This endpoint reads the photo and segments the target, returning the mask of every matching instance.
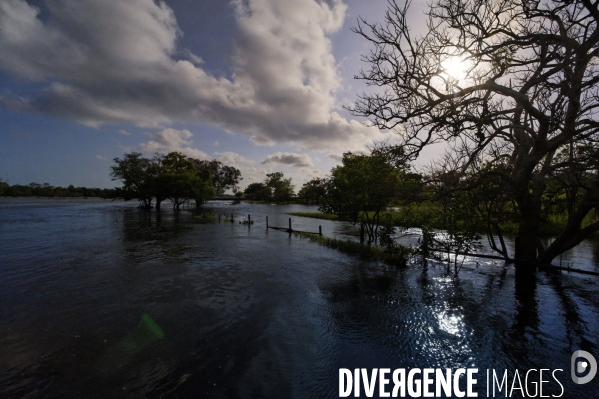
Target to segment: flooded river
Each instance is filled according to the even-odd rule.
[[[442,267],[431,265],[426,269],[416,265],[401,269],[359,259],[279,231],[265,229],[266,215],[271,226],[287,227],[288,211],[313,211],[315,207],[209,203],[204,209],[246,220],[249,213],[256,222],[251,225],[195,218],[191,210],[138,211],[135,203],[64,200],[0,201],[0,398],[148,398],[171,397],[206,398],[333,398],[339,396],[339,369],[372,368],[479,368],[478,397],[486,397],[486,370],[509,371],[511,385],[513,370],[562,369],[556,375],[563,388],[547,373],[543,394],[583,398],[599,398],[599,376],[586,385],[575,385],[570,377],[570,357],[575,350],[584,349],[599,358],[599,276],[538,274],[536,283],[515,284],[513,267],[490,261],[468,262],[457,279],[447,278]],[[293,228],[316,232],[321,224],[324,235],[342,237],[354,232],[346,223],[293,217]],[[597,271],[597,245],[590,242],[563,259],[578,267]]]

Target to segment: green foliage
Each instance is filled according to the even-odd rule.
[[[388,258],[388,262],[397,261],[401,265],[405,265],[405,260],[413,255],[414,251],[411,247],[402,245],[397,242],[396,229],[394,226],[393,220],[390,214],[383,214],[381,227],[378,233],[379,240],[379,244]],[[402,235],[406,235],[405,231],[402,227],[399,232]]]
[[[388,154],[382,153],[373,153],[373,155],[361,155],[348,152],[343,155],[342,165],[332,169],[331,176],[326,182],[326,196],[321,200],[319,211],[330,214],[335,214],[341,219],[347,220],[354,224],[360,223],[366,225],[370,243],[375,240],[378,228],[380,213],[385,210],[391,201],[397,198],[402,187],[402,179],[406,176],[402,169],[390,162]]]
[[[0,196],[4,195],[4,194],[8,189],[10,187],[8,183],[1,179],[0,180]]]
[[[48,182],[41,184],[33,182],[28,185],[10,185],[6,182],[0,180],[0,196],[25,197],[33,196],[38,197],[46,197],[51,198],[55,197],[64,198],[86,198],[90,197],[109,198],[121,197],[119,189],[103,189],[97,188],[75,187],[71,184],[68,188],[51,186]]]
[[[309,233],[293,233],[299,235],[308,237],[312,241],[318,242],[319,244],[342,251],[349,254],[358,256],[364,259],[373,260],[378,260],[396,266],[406,266],[411,257],[413,252],[411,248],[403,246],[394,253],[387,252],[384,248],[377,246],[360,244],[360,243],[350,240],[342,240],[331,238]]]
[[[458,254],[463,253],[468,253],[481,247],[480,241],[481,237],[478,233],[480,230],[480,224],[476,218],[473,218],[470,212],[470,206],[463,196],[457,195],[448,200],[439,216],[440,221],[444,231],[431,237],[436,249],[447,254],[434,256],[439,260],[447,262],[447,272],[457,276],[462,266],[464,258]],[[429,245],[428,238],[424,236],[423,243]],[[429,237],[431,232],[427,231]]]
[[[194,219],[200,222],[213,222],[217,220],[218,216],[218,215],[212,212],[207,212],[209,213],[202,213],[198,215],[194,216]]]
[[[329,220],[339,220],[338,216],[334,214],[328,214],[320,212],[286,212],[287,215],[303,217],[320,219]]]
[[[222,190],[235,184],[240,178],[238,169],[227,167],[216,161],[200,161],[189,158],[179,152],[172,152],[166,155],[156,155],[151,159],[143,158],[140,153],[133,153],[125,154],[123,159],[115,158],[115,165],[111,166],[113,180],[120,180],[124,183],[120,193],[125,200],[136,198],[140,201],[141,208],[152,208],[152,199],[156,198],[156,209],[160,208],[161,202],[166,199],[170,199],[174,208],[179,208],[181,204],[193,198],[198,206],[216,195],[216,190],[212,174],[218,179],[218,189]]]
[[[201,203],[214,196],[215,192],[211,179],[210,174],[197,169],[195,161],[177,152],[172,152],[160,158],[159,173],[154,179],[155,195],[170,199],[176,209],[181,204],[190,199],[194,199],[197,203]]]
[[[151,191],[152,185],[152,178],[156,176],[157,170],[154,166],[152,160],[143,157],[141,153],[133,152],[124,155],[122,159],[118,158],[114,158],[115,165],[111,166],[111,171],[112,180],[121,180],[123,184],[122,192],[125,200],[136,198],[140,201],[140,206],[144,208],[150,208],[153,195]]]
[[[266,174],[266,180],[262,183],[252,183],[245,188],[244,194],[247,199],[261,201],[270,201],[281,202],[288,201],[294,196],[294,187],[291,182],[291,178],[287,179],[284,178],[284,174],[280,172]]]
[[[208,160],[193,160],[199,172],[206,171],[209,175],[211,179],[216,195],[222,195],[226,190],[230,189],[236,193],[238,188],[239,181],[242,180],[241,173],[237,168],[223,164],[216,160],[206,161]]]
[[[319,178],[315,178],[303,184],[298,194],[298,196],[302,202],[315,204],[319,204],[321,200],[326,194],[326,180]]]
[[[264,183],[250,183],[244,191],[245,198],[252,200],[257,200],[266,201],[270,200],[271,193]]]
[[[289,201],[293,197],[294,193],[294,186],[291,182],[291,178],[285,179],[283,172],[275,172],[266,175],[266,178],[264,183],[266,187],[270,190],[271,194],[271,198],[276,202]]]

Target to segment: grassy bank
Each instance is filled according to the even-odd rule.
[[[358,256],[363,259],[383,261],[388,264],[398,266],[405,266],[413,252],[412,247],[400,246],[400,250],[392,254],[388,252],[383,248],[379,246],[362,244],[348,239],[344,240],[336,239],[309,233],[297,233],[293,233],[308,238],[312,241],[320,244],[340,251],[351,255]]]
[[[286,212],[287,215],[303,217],[319,219],[330,220],[336,221],[340,220],[337,215],[321,213],[322,212]]]
[[[425,203],[418,206],[414,205],[397,210],[386,212],[387,214],[391,215],[394,225],[408,228],[413,227],[418,228],[422,227],[424,221],[434,229],[443,229],[443,226],[437,217],[441,211],[441,207],[433,203]],[[539,235],[543,237],[554,237],[558,235],[566,225],[567,221],[567,214],[558,214],[550,216],[540,224]],[[338,216],[319,212],[289,212],[288,215],[328,220],[336,221],[341,220]],[[501,228],[504,234],[517,234],[518,228],[518,223],[508,221],[501,224]],[[596,216],[589,214],[585,219],[583,226],[587,225],[593,221]],[[595,233],[590,237],[599,238],[599,233]]]

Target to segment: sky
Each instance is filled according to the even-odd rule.
[[[135,150],[146,155],[178,151],[197,159],[215,159],[240,169],[243,177],[240,187],[264,180],[266,173],[280,171],[293,179],[297,191],[309,179],[326,176],[346,151],[362,151],[374,141],[379,141],[391,134],[364,125],[365,120],[354,117],[344,108],[368,87],[353,78],[361,68],[368,68],[359,58],[369,50],[368,42],[351,31],[360,16],[371,22],[382,20],[388,2],[384,0],[1,0],[0,9],[0,178],[12,184],[44,183],[107,188],[119,186],[109,175],[114,158]],[[416,21],[423,15],[418,1],[412,11]]]

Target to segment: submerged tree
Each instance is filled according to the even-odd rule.
[[[244,191],[245,197],[249,199],[263,201],[273,201],[278,202],[290,200],[294,194],[294,186],[290,178],[285,179],[283,172],[275,172],[266,175],[264,182],[260,183],[252,183],[248,185]]]
[[[179,208],[181,204],[190,199],[193,199],[200,203],[214,196],[214,191],[209,174],[200,175],[193,159],[191,159],[178,152],[172,152],[160,158],[160,172],[154,179],[154,196],[170,199],[175,209]]]
[[[399,196],[402,187],[403,171],[391,163],[386,155],[373,151],[372,155],[354,154],[350,152],[343,154],[342,164],[332,169],[331,174],[326,183],[326,195],[322,198],[319,208],[321,212],[338,215],[342,219],[348,220],[353,224],[363,224],[366,228],[370,243],[376,238],[382,212],[384,212],[391,201]]]
[[[266,178],[264,184],[269,189],[271,193],[271,197],[275,202],[288,201],[293,197],[294,193],[294,186],[292,183],[292,179],[290,178],[285,179],[283,172],[275,172],[266,175]]]
[[[118,158],[114,158],[115,165],[111,166],[112,172],[111,171],[112,180],[121,180],[123,184],[122,192],[124,199],[128,200],[134,198],[138,199],[142,208],[149,209],[152,207],[152,200],[154,196],[152,192],[152,180],[157,174],[157,169],[152,167],[152,160],[143,157],[141,153],[133,152],[124,155],[122,159]]]
[[[244,194],[247,199],[262,201],[260,200],[268,201],[271,197],[271,193],[264,183],[251,183],[244,189]]]
[[[206,169],[198,170],[196,161],[178,152],[172,152],[166,155],[155,155],[152,159],[144,158],[141,153],[129,153],[124,155],[123,159],[115,158],[115,165],[111,166],[113,180],[119,180],[123,182],[122,196],[125,200],[136,198],[140,201],[140,207],[147,209],[152,208],[152,200],[156,198],[156,208],[160,210],[161,202],[170,198],[174,208],[179,208],[181,204],[190,199],[196,200],[196,204],[200,204],[215,196],[215,191],[212,181],[211,175]]]
[[[234,192],[237,191],[239,182],[243,179],[240,170],[234,167],[222,164],[220,161],[214,160],[209,161],[205,160],[193,160],[196,166],[199,174],[208,173],[210,176],[216,195],[222,195],[226,190],[230,189]]]
[[[407,158],[415,159],[426,146],[443,142],[449,147],[448,156],[457,183],[481,165],[494,170],[496,184],[503,184],[502,190],[514,203],[518,226],[515,259],[548,263],[599,229],[599,220],[588,215],[599,203],[599,122],[596,118],[599,107],[599,12],[596,1],[578,0],[443,0],[432,4],[428,12],[428,31],[423,37],[413,37],[408,24],[408,3],[401,5],[391,0],[383,24],[361,21],[356,31],[371,42],[374,48],[364,59],[370,64],[369,70],[360,72],[358,78],[381,89],[361,96],[352,109],[353,114],[367,117],[380,128],[401,130]],[[546,248],[539,238],[543,199],[557,185],[568,197],[568,219],[565,229]],[[532,263],[526,262],[519,269],[532,271]]]

